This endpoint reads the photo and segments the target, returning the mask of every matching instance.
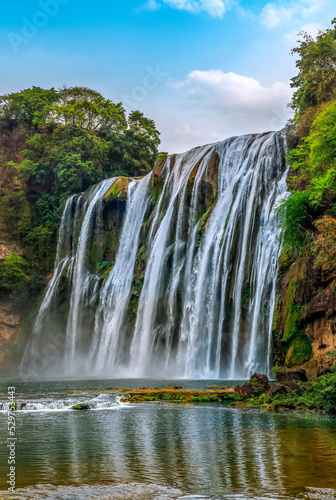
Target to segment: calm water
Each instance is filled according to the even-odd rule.
[[[17,411],[16,487],[26,487],[46,483],[63,486],[53,498],[103,498],[109,492],[111,498],[182,498],[174,490],[179,490],[181,494],[202,495],[213,498],[301,498],[335,498],[336,484],[336,418],[316,414],[272,413],[255,409],[237,409],[224,405],[179,406],[155,404],[134,405],[120,404],[118,396],[109,394],[67,394],[68,389],[84,389],[88,391],[112,386],[127,387],[179,385],[186,387],[202,387],[215,383],[210,381],[155,381],[95,380],[91,381],[5,382],[0,383],[0,399],[6,410],[7,385],[15,385],[18,403],[27,402],[26,411]],[[7,431],[7,412],[3,410],[0,414],[0,489],[6,490],[8,451],[6,447]],[[113,484],[136,483],[132,492],[115,493]],[[93,411],[77,412],[68,409],[77,402],[88,402]],[[142,496],[137,496],[143,484],[167,488],[153,493],[149,490]],[[27,498],[39,498],[37,492],[31,497],[27,494]],[[73,488],[76,484],[88,487]]]

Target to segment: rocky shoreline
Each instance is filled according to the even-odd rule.
[[[142,403],[191,405],[213,403],[222,403],[238,407],[258,407],[271,410],[286,409],[321,411],[336,413],[336,372],[332,371],[314,380],[308,380],[305,370],[298,368],[278,370],[275,381],[270,381],[266,375],[256,373],[246,382],[235,387],[215,385],[208,386],[203,389],[185,389],[181,386],[168,386],[164,388],[154,387],[144,387],[133,389],[110,387],[98,392],[110,392],[120,395],[120,403]],[[90,410],[89,404],[75,405],[73,410]],[[68,393],[77,393],[82,391],[69,390]]]

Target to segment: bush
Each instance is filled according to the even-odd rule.
[[[18,254],[13,252],[6,256],[4,260],[0,261],[0,288],[5,289],[13,290],[18,288],[22,288],[29,280],[28,276],[25,273],[27,265],[26,261]]]
[[[258,399],[260,404],[267,403],[271,403],[272,408],[277,409],[282,407],[291,409],[300,408],[306,408],[314,410],[321,410],[335,414],[336,412],[336,372],[334,371],[331,373],[323,375],[314,380],[300,384],[306,391],[300,397],[295,390],[289,394],[278,394],[272,397],[266,396]]]
[[[306,192],[294,191],[291,196],[283,200],[277,209],[280,220],[280,225],[283,230],[283,238],[285,246],[291,248],[297,248],[301,251],[306,240],[310,238],[310,234],[309,229],[312,222],[312,217],[310,213],[309,193]]]

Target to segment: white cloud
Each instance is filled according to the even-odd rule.
[[[175,128],[174,133],[180,136],[183,136],[184,139],[192,139],[197,138],[199,141],[202,136],[202,132],[200,130],[196,129],[192,129],[192,127],[187,123],[180,128]]]
[[[264,87],[254,78],[236,74],[231,72],[225,73],[220,70],[213,70],[205,71],[193,70],[184,81],[173,84],[174,88],[181,91],[190,99],[208,105],[214,105],[218,110],[227,111],[238,110],[242,111],[247,110],[256,110],[266,109],[280,103],[287,102],[291,96],[291,92],[288,83],[276,82],[270,87]]]
[[[266,28],[271,29],[284,26],[307,18],[323,10],[330,2],[330,0],[289,0],[286,2],[271,2],[265,5],[261,13],[260,19],[262,23]]]
[[[155,10],[159,8],[164,5],[180,10],[184,10],[189,12],[194,13],[206,12],[215,18],[221,18],[225,13],[227,9],[228,5],[228,0],[147,0],[147,4],[144,4],[144,8],[151,10]]]
[[[292,93],[288,82],[276,82],[269,86],[262,86],[260,82],[253,78],[233,73],[225,73],[219,70],[200,71],[194,70],[188,74],[185,80],[171,84],[176,93],[174,101],[181,104],[171,111],[171,118],[164,125],[165,133],[164,148],[171,152],[180,152],[197,145],[223,140],[229,136],[268,131],[281,129],[292,114],[287,105],[291,99]]]

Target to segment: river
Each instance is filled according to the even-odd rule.
[[[19,381],[3,380],[0,385],[2,410],[0,414],[0,490],[7,490],[8,459],[7,400],[8,385],[16,388],[15,400],[19,409],[23,401],[28,405],[16,412],[16,478],[17,498],[123,498],[127,499],[174,498],[227,498],[336,498],[336,417],[309,412],[271,412],[251,407],[243,409],[224,404],[201,404],[190,406],[152,403],[144,404],[121,404],[117,394],[93,392],[108,387],[163,387],[170,385],[198,388],[213,384],[213,381],[141,380],[123,380]],[[78,412],[70,409],[77,402],[89,403],[91,410]],[[86,391],[79,393],[68,393],[79,389]],[[228,381],[215,381],[224,386]]]

